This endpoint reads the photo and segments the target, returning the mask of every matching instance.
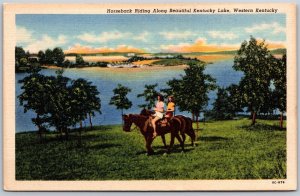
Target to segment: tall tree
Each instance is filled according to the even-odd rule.
[[[65,59],[65,57],[64,53],[62,49],[58,47],[56,47],[57,48],[54,48],[52,53],[53,57],[53,60],[55,64],[59,66],[64,66],[62,65]]]
[[[66,77],[63,76],[63,70],[57,70],[56,72],[56,76],[50,76],[46,84],[45,84],[49,93],[48,95],[50,100],[47,104],[49,116],[49,124],[52,126],[56,127],[57,130],[62,133],[64,132],[68,138],[68,126],[74,125],[74,121],[78,120],[74,120],[74,115],[72,107],[72,98],[70,92],[70,85],[71,81],[70,78]]]
[[[41,49],[38,53],[39,63],[41,64],[45,64],[46,60],[45,58],[45,54]]]
[[[25,71],[24,67],[28,67],[28,57],[26,53],[22,47],[17,47],[16,45],[15,50],[15,71],[17,72],[21,72]]]
[[[155,88],[159,85],[157,83],[152,85],[147,85],[147,84],[144,86],[145,88],[143,93],[137,95],[138,99],[140,97],[144,97],[146,103],[138,106],[142,108],[147,108],[149,109],[154,107],[156,98],[158,94],[158,92]]]
[[[132,91],[131,90],[131,89],[127,87],[123,86],[120,84],[118,84],[117,88],[113,89],[114,95],[111,99],[109,104],[111,105],[115,105],[117,109],[121,109],[121,114],[123,117],[123,110],[131,108],[132,104],[132,102],[127,98],[127,94]],[[123,123],[123,120],[122,121]]]
[[[180,79],[174,79],[167,82],[170,88],[164,90],[165,92],[172,93],[176,99],[176,103],[180,111],[186,111],[191,112],[193,116],[196,116],[197,126],[198,130],[198,119],[200,115],[200,112],[204,110],[209,100],[208,95],[209,91],[214,90],[216,87],[215,83],[215,79],[208,74],[204,74],[206,64],[203,62],[193,62],[188,64],[188,66],[185,70],[185,75]]]
[[[218,88],[217,97],[214,103],[213,104],[213,108],[211,114],[214,119],[221,120],[231,119],[236,116],[236,113],[242,111],[240,101],[238,97],[239,95],[237,85],[232,85],[227,88]]]
[[[86,79],[79,78],[79,79],[72,81],[72,85],[70,91],[72,103],[72,108],[73,112],[71,112],[75,115],[74,122],[82,121],[88,117],[89,119],[91,129],[93,126],[91,117],[95,115],[95,111],[101,113],[100,108],[101,110],[101,101],[99,97],[97,96],[100,94],[95,85],[94,87],[90,81],[89,83]]]
[[[76,56],[75,63],[77,65],[83,66],[85,63],[85,62],[82,57],[82,56],[77,54]]]
[[[286,79],[286,54],[284,54],[281,59],[280,58],[277,62],[277,66],[274,66],[273,68],[274,84],[275,88],[276,106],[279,110],[281,112],[280,117],[280,127],[283,128],[283,115],[286,110],[286,90],[287,86]]]
[[[264,41],[258,42],[255,38],[251,37],[248,43],[246,40],[242,43],[240,48],[237,52],[237,54],[234,59],[234,63],[233,67],[235,70],[244,72],[244,75],[241,80],[239,84],[241,90],[241,94],[244,103],[248,110],[252,115],[252,125],[254,125],[256,121],[256,114],[261,110],[266,98],[271,90],[270,83],[272,75],[271,73],[271,69],[275,62],[275,58],[271,54],[266,45]],[[271,99],[271,97],[268,98]]]
[[[18,82],[23,84],[21,88],[23,91],[18,97],[20,103],[24,108],[24,112],[25,114],[28,110],[32,110],[36,113],[36,117],[32,118],[32,122],[38,127],[38,133],[41,139],[42,130],[45,128],[45,125],[47,117],[47,107],[45,107],[45,105],[49,100],[48,92],[46,88],[45,89],[45,84],[48,78],[40,74],[38,69],[34,69],[30,74],[23,79]]]
[[[17,47],[16,45],[15,50],[15,61],[16,65],[20,63],[20,59],[24,58],[27,59],[27,57],[26,53],[22,47]]]
[[[54,63],[53,52],[51,49],[47,49],[45,52],[45,63],[48,64],[53,64]]]

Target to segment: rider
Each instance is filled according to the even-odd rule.
[[[174,97],[173,96],[169,96],[168,99],[167,111],[165,117],[168,119],[172,118],[174,113],[175,109]]]
[[[164,101],[164,99],[162,95],[160,94],[158,94],[157,98],[157,102],[155,107],[154,110],[155,112],[154,117],[151,122],[152,124],[153,130],[154,130],[153,134],[153,138],[155,138],[157,136],[156,127],[156,122],[161,119],[163,118],[164,108],[165,105],[163,101]]]

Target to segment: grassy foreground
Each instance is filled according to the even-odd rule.
[[[61,141],[54,132],[47,134],[44,142],[40,143],[35,133],[22,133],[16,134],[16,180],[120,180],[143,179],[263,179],[286,178],[286,131],[278,128],[278,121],[259,120],[257,125],[251,127],[248,119],[209,122],[200,124],[202,130],[197,131],[197,147],[191,148],[189,137],[186,142],[186,152],[182,153],[177,141],[175,148],[171,154],[165,155],[160,137],[156,138],[153,145],[156,154],[148,157],[145,153],[144,140],[141,134],[136,130],[129,133],[123,132],[120,125],[103,127],[90,131],[82,132],[82,147],[78,147],[78,133],[72,133],[68,141]],[[169,142],[169,136],[166,141]]]

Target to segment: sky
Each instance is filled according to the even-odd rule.
[[[17,46],[21,46],[27,51],[34,53],[48,48],[61,47],[66,53],[129,52],[147,52],[151,53],[166,52],[178,52],[182,53],[195,52],[211,52],[237,50],[244,40],[249,40],[250,36],[254,36],[258,40],[265,40],[268,45],[269,49],[284,48],[286,39],[285,14],[256,14],[220,15],[216,14],[158,15],[129,14],[111,15],[104,14],[94,15],[83,14],[79,15],[68,14],[64,15],[58,14],[20,14],[16,16],[16,34]]]

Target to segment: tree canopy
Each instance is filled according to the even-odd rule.
[[[92,83],[82,79],[72,80],[69,78],[63,76],[63,71],[59,69],[56,73],[56,76],[45,76],[39,73],[38,69],[18,82],[23,84],[21,88],[24,91],[18,96],[20,104],[24,106],[24,112],[31,110],[37,114],[37,117],[31,120],[40,128],[43,125],[55,127],[59,131],[67,133],[67,128],[74,125],[87,118],[88,115],[93,115],[95,111],[100,112],[101,104],[99,96],[98,98],[99,93],[96,87],[92,85]]]
[[[240,48],[237,52],[237,54],[234,59],[234,63],[233,68],[238,71],[243,71],[244,75],[239,83],[241,96],[244,104],[252,114],[252,124],[255,124],[256,113],[260,112],[263,108],[265,103],[271,102],[272,98],[270,95],[271,89],[272,69],[276,64],[276,60],[270,52],[267,47],[264,41],[258,42],[255,38],[251,37],[249,41],[245,41],[242,43]]]
[[[144,87],[144,89],[143,93],[137,95],[138,99],[140,97],[144,97],[145,103],[146,104],[139,105],[139,107],[144,108],[150,109],[154,107],[157,95],[158,95],[158,90],[157,92],[156,87],[158,86],[157,82],[156,84],[147,85],[147,83]]]
[[[123,115],[123,110],[131,108],[132,104],[132,102],[127,98],[127,94],[132,91],[131,90],[131,89],[120,84],[118,84],[118,86],[114,89],[113,90],[114,95],[111,99],[109,104],[111,105],[115,105],[117,109],[121,109],[121,115]]]

